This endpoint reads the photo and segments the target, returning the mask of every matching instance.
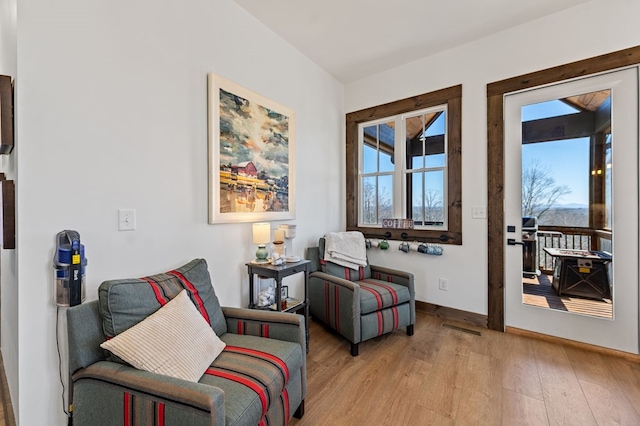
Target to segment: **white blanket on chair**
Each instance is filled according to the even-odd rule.
[[[365,240],[363,234],[358,231],[347,231],[349,232],[329,233],[325,235],[325,250],[324,257],[325,261],[330,261],[348,268],[358,270],[360,266],[366,266],[367,264]]]

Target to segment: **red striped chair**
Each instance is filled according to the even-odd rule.
[[[312,272],[309,279],[309,290],[310,312],[313,318],[322,322],[345,337],[350,343],[351,356],[358,356],[360,342],[406,327],[406,333],[410,336],[414,334],[415,314],[415,295],[413,274],[396,270],[368,264],[358,270],[350,269],[324,260],[324,238],[320,238],[318,247],[307,248],[307,257],[312,263]]]
[[[99,299],[67,309],[67,321],[73,422],[76,426],[127,425],[189,426],[206,425],[286,425],[292,417],[302,418],[306,391],[306,346],[304,316],[278,312],[221,307],[212,286],[206,262],[202,259],[196,259],[181,267],[164,273],[141,278],[104,281],[99,288]],[[157,311],[185,289],[195,307],[226,346],[197,382],[190,381],[134,368],[100,347],[101,343],[127,330]]]

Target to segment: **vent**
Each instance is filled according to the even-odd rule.
[[[453,325],[445,323],[444,324],[443,322],[442,327],[448,328],[459,331],[471,334],[478,336],[482,336],[481,332]]]

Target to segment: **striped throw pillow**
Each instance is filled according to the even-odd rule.
[[[182,290],[174,299],[139,323],[102,344],[101,347],[109,351],[134,367],[139,369],[190,381],[197,382],[226,345],[218,337],[187,295],[186,290]]]

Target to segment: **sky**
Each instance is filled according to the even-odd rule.
[[[538,159],[541,164],[549,167],[557,185],[566,185],[571,188],[571,193],[562,197],[557,204],[579,204],[587,206],[589,202],[589,137],[562,141],[547,142],[523,145],[522,150],[523,168],[534,159]],[[575,109],[560,101],[557,100],[528,105],[522,108],[522,121],[564,115],[577,112]]]

